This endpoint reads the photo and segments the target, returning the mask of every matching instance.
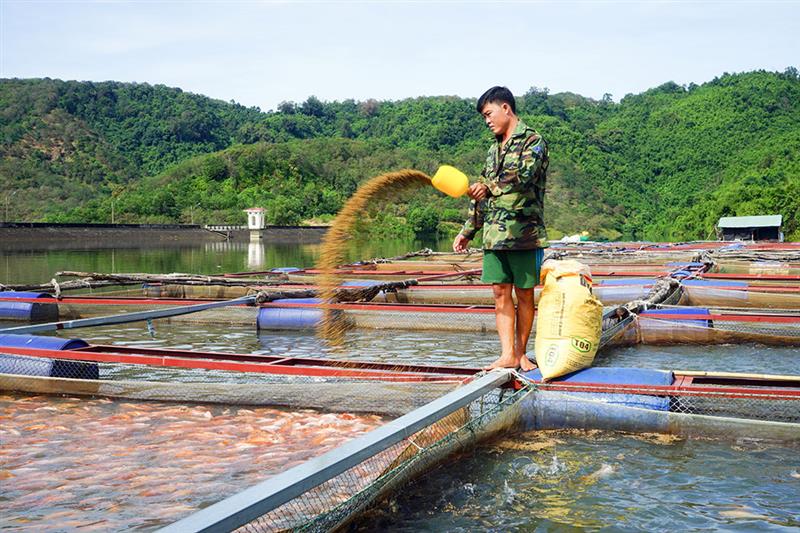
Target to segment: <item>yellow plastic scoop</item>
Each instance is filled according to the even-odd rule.
[[[447,165],[441,165],[432,179],[432,185],[441,192],[453,197],[459,197],[466,193],[469,186],[469,181],[466,175],[462,172],[454,167]]]

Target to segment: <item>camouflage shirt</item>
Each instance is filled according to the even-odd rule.
[[[542,137],[520,120],[509,140],[503,146],[499,138],[490,149],[484,168],[478,181],[485,184],[489,189],[487,198],[478,203],[473,200],[470,205],[469,216],[460,233],[471,241],[482,227],[484,249],[503,250],[523,250],[547,246],[545,226],[543,220],[545,186],[548,163],[548,147]]]

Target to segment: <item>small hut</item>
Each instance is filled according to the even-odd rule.
[[[717,226],[717,234],[719,239],[724,241],[743,240],[757,241],[762,240],[770,240],[783,242],[783,234],[781,231],[782,219],[782,215],[764,215],[760,216],[720,217]]]
[[[265,208],[255,207],[254,208],[250,208],[243,210],[247,213],[248,219],[248,229],[253,230],[260,230],[265,228]]]

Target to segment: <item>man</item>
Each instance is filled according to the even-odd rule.
[[[485,92],[477,101],[477,109],[497,140],[489,150],[484,168],[477,183],[472,184],[467,191],[471,199],[469,217],[453,244],[454,251],[458,253],[465,251],[479,229],[483,228],[483,243],[484,249],[482,281],[492,284],[495,304],[496,320],[501,346],[501,355],[488,368],[515,368],[530,369],[534,366],[525,353],[534,318],[534,288],[538,281],[546,239],[543,217],[544,198],[548,155],[547,145],[540,135],[516,116],[514,95],[506,88],[496,86]],[[513,298],[515,292],[518,304],[515,310]]]

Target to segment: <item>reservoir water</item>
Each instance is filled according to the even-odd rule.
[[[379,425],[380,417],[267,408],[252,408],[0,394],[0,531],[154,530]],[[496,439],[446,463],[407,488],[355,527],[360,530],[435,531],[553,531],[796,530],[800,525],[800,461],[797,448],[757,441],[684,440],[654,435],[570,431],[529,433]],[[247,353],[478,366],[495,358],[499,345],[494,333],[349,331],[342,346],[333,349],[311,335],[296,333],[256,333],[256,327],[155,322],[151,329],[142,323],[67,331],[92,343],[166,347]],[[213,243],[201,246],[128,249],[3,251],[0,243],[0,283],[48,282],[57,271],[214,273],[313,265],[319,251],[316,245],[277,246],[260,243]],[[799,374],[798,349],[747,345],[710,347],[674,346],[667,347],[637,346],[599,353],[596,365]],[[450,243],[391,242],[360,252],[362,258],[397,255],[429,245],[444,251]]]

